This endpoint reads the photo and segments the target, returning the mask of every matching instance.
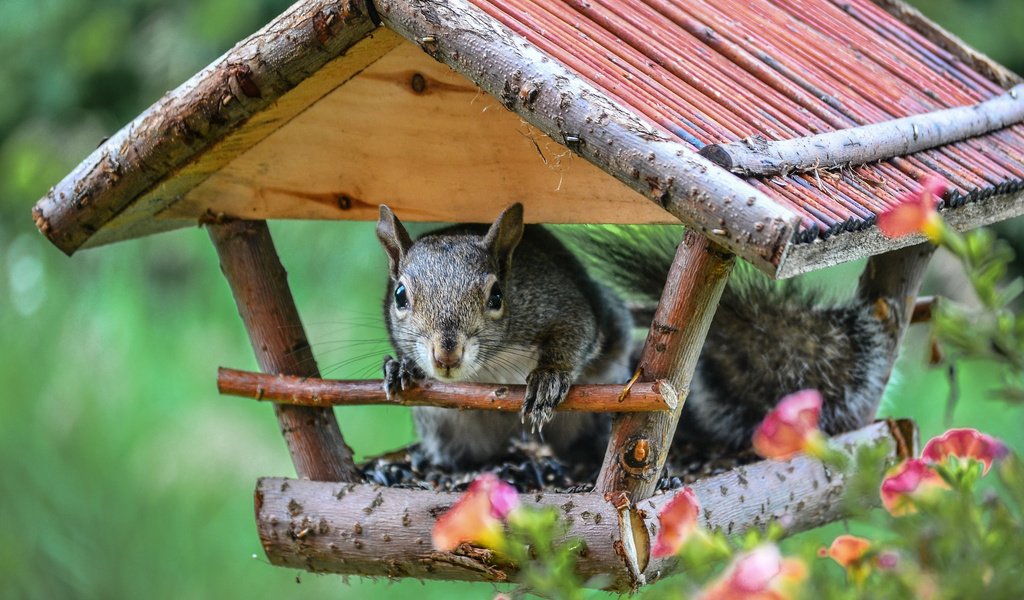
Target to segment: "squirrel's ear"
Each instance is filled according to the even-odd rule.
[[[390,272],[393,279],[398,279],[398,272],[401,261],[412,244],[411,238],[400,221],[390,208],[382,204],[379,210],[379,217],[376,229],[376,234],[388,256]]]
[[[507,207],[491,226],[484,238],[484,244],[491,253],[502,271],[498,276],[504,276],[510,266],[513,252],[521,240],[524,228],[523,219],[523,206],[520,202]]]

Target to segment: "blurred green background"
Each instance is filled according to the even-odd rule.
[[[465,592],[488,598],[494,589],[488,585],[397,583],[312,575],[271,567],[263,559],[252,519],[252,493],[257,476],[294,474],[269,406],[215,394],[215,367],[255,368],[251,351],[204,231],[192,229],[88,251],[67,259],[35,231],[30,206],[104,138],[287,6],[284,0],[2,0],[0,7],[0,332],[5,347],[0,376],[0,596],[25,598],[236,597],[413,595],[424,600]],[[333,377],[372,377],[387,346],[377,310],[384,266],[369,223],[275,223],[272,228],[323,371]],[[916,4],[977,47],[1019,72],[1024,72],[1024,4],[1018,0],[919,0]],[[940,431],[947,386],[943,375],[922,369],[925,343],[920,332],[911,337],[884,405],[885,414],[916,416],[926,436]],[[962,371],[962,399],[954,421],[996,433],[1024,451],[1024,411],[984,399],[995,382],[987,365],[971,365]],[[404,410],[372,408],[338,410],[346,437],[361,457],[387,450],[411,440],[412,426]],[[859,265],[824,276],[832,281],[852,281]]]

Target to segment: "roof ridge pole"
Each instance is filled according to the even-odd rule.
[[[666,458],[703,344],[735,258],[692,230],[687,230],[675,256],[645,344],[638,369],[642,371],[641,380],[663,380],[675,390],[679,399],[675,410],[652,413],[620,415],[614,418],[611,437],[595,490],[600,493],[627,492],[634,503],[653,495]]]
[[[222,223],[207,225],[208,233],[217,251],[222,272],[227,280],[253,347],[260,369],[267,373],[319,377],[319,372],[287,282],[287,274],[277,255],[266,221],[231,220]],[[352,451],[345,442],[332,409],[275,404],[275,412],[299,478],[325,481],[361,481],[353,460]]]

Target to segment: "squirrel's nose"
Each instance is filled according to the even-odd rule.
[[[432,349],[432,357],[435,367],[446,370],[459,367],[461,363],[463,354],[461,346],[456,347],[449,350],[439,347],[435,345]]]

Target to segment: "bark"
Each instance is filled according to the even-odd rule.
[[[610,99],[606,95],[465,0],[380,0],[376,5],[384,23],[408,39],[417,41],[425,52],[461,73],[538,129],[666,209],[685,224],[771,274],[790,241],[799,217],[740,179],[724,171]]]
[[[287,283],[287,275],[278,257],[266,223],[261,221],[231,221],[208,226],[210,237],[218,253],[222,271],[229,284],[261,369],[265,372],[311,377],[319,377],[319,372]],[[281,405],[275,405],[276,414],[298,475],[305,478],[327,481],[355,481],[360,479],[352,458],[352,452],[343,439],[332,409]]]
[[[974,137],[1024,121],[1024,84],[1020,84],[1006,93],[975,105],[954,108],[800,138],[773,141],[757,136],[736,142],[707,145],[699,153],[724,168],[741,175],[752,176],[785,175],[791,172],[859,165],[911,154],[939,146]]]
[[[407,406],[431,406],[460,409],[493,410],[519,413],[524,397],[526,385],[470,384],[448,384],[429,379],[388,399],[379,380],[350,381],[326,380],[317,378],[266,374],[220,368],[218,372],[218,391],[223,394],[276,402],[282,404],[320,407],[383,404]],[[577,385],[572,387],[567,398],[556,410],[587,412],[640,412],[673,410],[678,404],[675,391],[665,380],[649,383],[635,383],[624,396],[622,385]]]
[[[688,230],[676,253],[640,361],[641,380],[667,379],[683,401],[671,412],[625,415],[615,417],[611,436],[597,484],[599,492],[626,492],[634,502],[652,495],[664,464],[703,343],[734,260],[696,232]]]
[[[453,552],[439,552],[432,548],[431,533],[435,522],[459,497],[455,493],[380,487],[367,484],[341,484],[266,478],[260,480],[255,493],[256,517],[261,542],[272,565],[351,575],[480,581],[507,581],[515,577],[515,570],[491,552],[465,544]],[[842,475],[828,471],[820,462],[802,455],[787,461],[762,461],[696,482],[691,486],[702,504],[702,526],[735,534],[776,521],[783,523],[790,534],[842,518],[839,500],[846,484]],[[607,588],[625,592],[669,574],[679,567],[673,559],[650,559],[649,549],[658,529],[658,511],[673,495],[667,492],[635,504],[620,504],[620,499],[595,493],[577,494],[540,493],[520,495],[523,505],[554,507],[559,510],[567,529],[564,538],[580,538],[587,544],[578,561],[578,572],[585,580],[596,575],[611,575]],[[835,441],[845,446],[885,439],[893,458],[907,458],[914,450],[912,422],[879,423],[837,437]],[[624,560],[623,529],[635,531],[639,555],[634,573]]]
[[[935,245],[925,243],[874,256],[869,259],[859,280],[857,294],[861,301],[874,305],[876,315],[884,324],[888,339],[888,346],[877,351],[884,353],[889,361],[884,380],[888,381],[896,361],[901,343],[908,327],[916,314],[922,314],[918,311],[916,299],[930,259],[935,250]],[[927,310],[930,314],[930,304],[922,306],[921,312]]]
[[[70,255],[107,222],[147,190],[194,159],[255,115],[376,28],[366,0],[304,0],[293,5],[290,9],[164,97],[107,140],[41,199],[32,211],[38,228],[61,250]]]

